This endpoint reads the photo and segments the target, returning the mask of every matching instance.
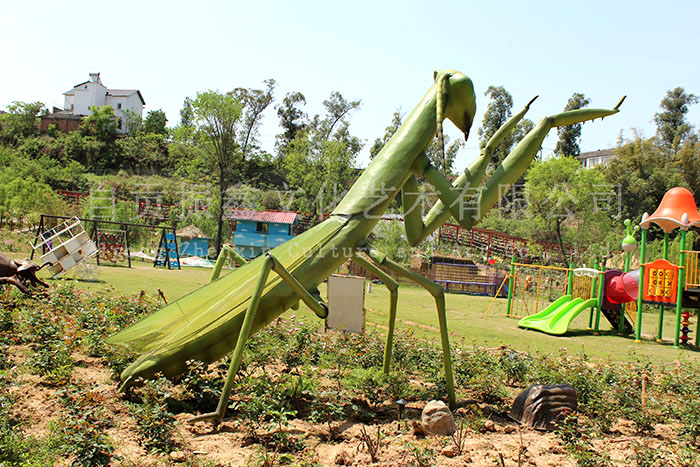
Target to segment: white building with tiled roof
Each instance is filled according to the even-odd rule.
[[[118,131],[122,134],[126,129],[126,111],[132,111],[141,118],[145,102],[139,90],[135,89],[110,89],[103,85],[100,78],[100,73],[90,73],[90,80],[77,85],[65,93],[64,110],[74,115],[91,115],[90,108],[94,106],[110,106],[114,109],[115,115],[119,118]]]
[[[610,160],[616,157],[615,149],[606,149],[604,150],[600,150],[588,152],[580,153],[577,157],[581,164],[583,168],[592,168],[598,165],[603,165],[607,164]]]

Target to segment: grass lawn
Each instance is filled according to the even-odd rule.
[[[584,352],[592,358],[619,361],[630,361],[640,358],[659,364],[674,365],[676,361],[698,361],[700,353],[691,349],[672,349],[671,342],[675,317],[673,312],[666,311],[664,329],[667,342],[659,344],[650,340],[636,345],[631,337],[619,337],[604,318],[600,318],[602,335],[594,337],[588,327],[588,313],[584,311],[574,319],[566,336],[558,337],[519,328],[516,319],[505,318],[506,299],[497,299],[487,318],[482,317],[492,298],[447,293],[446,300],[449,327],[452,346],[464,348],[474,345],[493,347],[508,345],[518,350],[558,354],[563,348],[572,353]],[[174,270],[153,267],[151,263],[133,262],[133,268],[100,266],[97,271],[97,281],[92,282],[71,279],[77,275],[72,271],[64,278],[47,281],[51,283],[73,282],[77,288],[113,294],[128,295],[139,294],[142,289],[151,297],[158,298],[158,289],[162,290],[168,301],[172,301],[208,282],[211,269],[189,268]],[[433,298],[421,288],[402,285],[399,290],[398,320],[397,325],[399,339],[402,331],[411,331],[418,336],[439,342],[438,322]],[[367,332],[385,333],[388,318],[389,295],[384,286],[373,284],[371,292],[365,294]],[[658,313],[654,307],[646,306],[643,323],[643,335],[649,338],[655,333]],[[318,318],[302,304],[300,311],[288,311],[286,317],[295,314],[310,322]],[[693,318],[691,327],[695,332],[697,324]],[[325,294],[325,283],[320,290]],[[40,275],[46,277],[43,270]]]

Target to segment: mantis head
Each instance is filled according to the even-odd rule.
[[[465,136],[466,141],[476,113],[476,97],[472,80],[467,76],[457,71],[443,71],[435,70],[434,75],[435,81],[442,90],[444,99],[444,116],[463,132]]]

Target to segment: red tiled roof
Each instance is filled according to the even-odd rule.
[[[243,209],[231,209],[233,219],[238,220],[261,222],[265,222],[287,224],[294,224],[297,214],[296,212],[276,211],[258,211]]]

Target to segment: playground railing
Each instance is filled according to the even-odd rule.
[[[537,313],[540,309],[540,305],[545,306],[562,294],[566,292],[569,268],[533,264],[513,263],[513,302],[510,317],[518,318]]]
[[[687,257],[685,280],[685,290],[692,289],[700,289],[700,271],[699,267],[700,265],[698,260],[700,255],[700,251],[685,250],[681,253],[686,253]]]

